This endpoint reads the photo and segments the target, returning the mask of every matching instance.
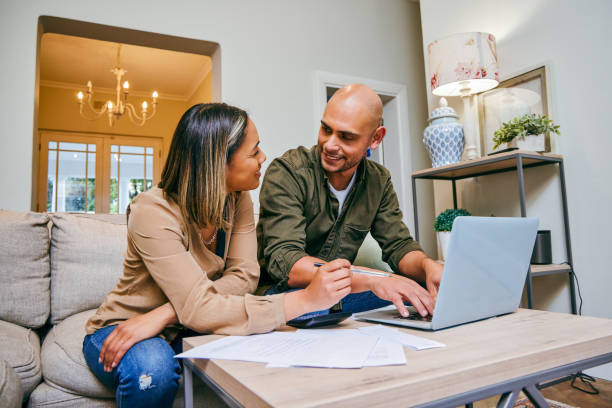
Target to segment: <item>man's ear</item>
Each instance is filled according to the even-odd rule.
[[[379,126],[376,130],[372,138],[370,145],[370,149],[373,150],[377,149],[382,142],[383,139],[386,134],[386,128],[383,126]]]

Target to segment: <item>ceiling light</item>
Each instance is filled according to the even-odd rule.
[[[152,108],[150,113],[148,109],[148,103],[144,101],[139,115],[133,105],[127,101],[129,89],[130,86],[128,81],[124,81],[122,86],[122,77],[128,72],[120,66],[120,57],[121,43],[118,47],[115,67],[110,70],[115,75],[117,82],[116,88],[115,103],[109,100],[100,110],[96,110],[92,104],[93,92],[93,86],[90,80],[87,84],[87,93],[86,102],[87,108],[84,107],[84,96],[83,92],[78,92],[77,97],[77,102],[79,105],[79,113],[86,119],[92,121],[97,119],[105,113],[109,114],[108,115],[109,124],[112,128],[116,120],[120,118],[127,112],[130,121],[139,126],[143,126],[147,120],[151,119],[155,115],[158,95],[157,91],[152,92]],[[84,110],[90,111],[89,115],[94,115],[92,117],[85,113]]]

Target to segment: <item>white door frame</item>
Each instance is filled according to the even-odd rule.
[[[384,141],[385,149],[384,156],[385,166],[391,171],[392,179],[398,198],[404,221],[413,232],[414,228],[413,202],[410,188],[412,168],[411,161],[411,146],[410,146],[407,89],[405,85],[359,77],[322,71],[315,71],[313,77],[313,134],[318,135],[320,123],[327,101],[327,87],[339,88],[352,83],[361,83],[373,89],[377,94],[391,97],[397,101],[396,105],[398,122],[396,127],[399,131],[397,137],[386,137]]]

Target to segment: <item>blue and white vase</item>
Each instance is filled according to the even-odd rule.
[[[464,147],[464,136],[463,127],[457,120],[458,116],[453,108],[449,107],[445,98],[441,98],[439,107],[433,110],[428,120],[429,124],[425,129],[423,141],[431,158],[433,168],[456,163],[460,161]]]

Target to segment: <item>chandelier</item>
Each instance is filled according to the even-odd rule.
[[[117,52],[116,65],[111,70],[117,79],[115,101],[109,100],[98,110],[92,105],[93,87],[92,82],[88,81],[87,86],[86,109],[84,106],[84,94],[80,90],[77,95],[77,102],[79,106],[79,112],[82,117],[90,121],[96,120],[106,113],[108,114],[109,125],[112,127],[117,119],[121,117],[127,112],[130,121],[139,126],[143,126],[147,120],[151,119],[155,115],[158,95],[155,90],[152,94],[152,108],[150,113],[148,103],[144,100],[141,105],[140,115],[136,112],[136,108],[132,104],[127,102],[129,90],[129,84],[127,80],[121,84],[122,78],[128,71],[120,67],[120,56],[121,44],[119,44]],[[83,111],[89,110],[88,115]]]

